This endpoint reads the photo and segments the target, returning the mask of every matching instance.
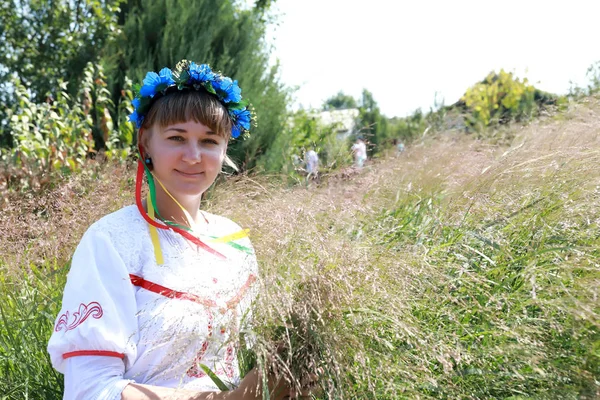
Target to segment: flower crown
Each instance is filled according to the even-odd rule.
[[[168,68],[164,68],[157,73],[152,71],[148,72],[143,81],[143,86],[135,85],[134,89],[137,94],[132,103],[134,110],[128,119],[137,125],[137,129],[141,128],[144,119],[152,104],[154,98],[158,95],[164,95],[168,89],[175,87],[179,90],[189,89],[198,90],[203,89],[217,97],[227,110],[233,124],[231,137],[236,138],[241,134],[249,131],[252,120],[252,116],[246,100],[242,100],[241,90],[237,82],[217,72],[213,72],[207,63],[199,65],[193,62],[185,60],[179,62],[173,71]]]

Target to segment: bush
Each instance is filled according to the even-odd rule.
[[[467,125],[476,130],[480,130],[490,125],[507,123],[514,120],[518,121],[530,119],[537,113],[540,107],[551,104],[555,104],[557,100],[556,96],[541,91],[529,84],[526,78],[522,80],[502,70],[498,73],[491,72],[485,80],[468,89],[457,105],[465,108]]]
[[[294,156],[302,158],[305,152],[312,148],[318,153],[320,162],[320,170],[322,171],[334,169],[348,164],[351,160],[349,149],[349,145],[346,140],[337,137],[338,124],[327,125],[320,123],[317,113],[301,110],[290,115],[286,127],[277,137],[267,153],[259,159],[257,165],[259,170],[267,172],[279,172],[295,179],[300,178],[301,164],[294,163]]]
[[[14,144],[12,149],[0,150],[0,189],[23,190],[38,189],[52,182],[53,177],[82,171],[89,167],[88,159],[95,157],[97,142],[101,142],[106,148],[105,155],[110,159],[124,159],[130,154],[134,135],[133,125],[125,120],[131,109],[132,94],[128,87],[124,89],[117,113],[120,121],[119,129],[115,131],[111,113],[113,104],[109,97],[102,68],[89,63],[86,67],[77,97],[72,100],[67,91],[67,82],[60,83],[60,88],[55,99],[49,96],[45,102],[38,104],[32,102],[28,91],[19,80],[14,81],[17,105],[9,111],[10,126]]]

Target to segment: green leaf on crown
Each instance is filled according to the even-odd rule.
[[[146,97],[144,97],[140,99],[140,105],[137,110],[138,115],[145,115],[149,109],[152,98]]]
[[[175,79],[175,81],[177,84],[179,89],[181,90],[188,81],[190,77],[189,71],[185,70],[180,72]]]
[[[241,110],[247,107],[249,103],[247,100],[241,100],[240,102],[236,103],[229,103],[228,107],[226,107],[230,110]]]
[[[167,89],[169,86],[169,85],[165,83],[160,83],[162,84],[157,85],[155,89],[155,93],[160,93]]]
[[[206,82],[204,85],[205,89],[210,93],[217,95],[217,94],[211,83],[212,82]]]

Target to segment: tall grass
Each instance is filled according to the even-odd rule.
[[[351,177],[331,175],[321,187],[289,189],[266,179],[245,177],[229,181],[213,191],[206,205],[210,211],[225,214],[249,229],[261,264],[262,288],[255,310],[258,360],[271,359],[277,370],[301,381],[316,372],[321,388],[318,398],[346,399],[451,398],[532,398],[591,399],[600,397],[600,303],[597,296],[600,285],[600,123],[600,104],[592,97],[557,120],[539,121],[525,128],[513,127],[511,146],[503,148],[455,134],[445,134],[416,145],[397,158],[387,158]],[[0,350],[0,392],[11,398],[59,398],[60,380],[49,368],[44,350],[52,319],[57,310],[56,299],[62,288],[63,267],[68,261],[63,255],[37,263],[36,248],[30,245],[27,255],[17,258],[8,251],[2,252],[3,295],[0,304],[4,316]],[[125,173],[120,180],[110,180],[66,202],[67,208],[95,203],[102,205],[85,214],[72,237],[79,235],[96,216],[123,204],[129,188]],[[58,208],[42,218],[51,222],[45,229],[62,241],[60,222],[68,217]],[[72,251],[76,239],[64,239],[65,252]],[[0,215],[6,220],[17,214],[17,209]],[[16,247],[13,241],[2,240],[2,248]],[[44,379],[29,375],[38,370]],[[21,338],[13,333],[28,332]]]
[[[8,275],[3,267],[0,271],[0,294],[0,355],[0,392],[3,399],[62,399],[63,377],[52,368],[49,357],[46,352],[46,344],[51,333],[55,317],[59,311],[67,268],[49,271],[40,271],[35,268],[19,277]]]

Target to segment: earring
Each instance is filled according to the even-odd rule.
[[[148,156],[146,156],[144,160],[145,164],[149,166],[152,165],[152,161],[150,157]]]

